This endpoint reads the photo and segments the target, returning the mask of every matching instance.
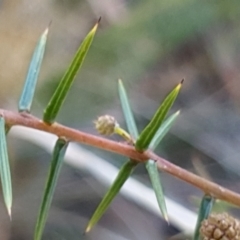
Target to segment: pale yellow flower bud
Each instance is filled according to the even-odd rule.
[[[95,127],[100,134],[103,135],[111,135],[115,133],[115,127],[118,127],[119,125],[115,119],[114,117],[108,115],[104,115],[104,116],[97,117],[99,118],[93,123],[95,123]]]

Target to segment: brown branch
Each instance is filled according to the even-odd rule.
[[[29,114],[23,113],[15,113],[4,109],[0,109],[0,116],[3,116],[7,125],[10,126],[18,125],[44,131],[50,133],[54,134],[60,137],[64,137],[70,140],[89,145],[126,156],[130,158],[135,159],[140,162],[143,162],[149,159],[157,161],[159,169],[172,175],[182,180],[191,184],[200,189],[205,193],[207,193],[218,199],[224,200],[235,205],[240,206],[240,195],[208,180],[202,178],[186,170],[179,167],[160,157],[151,151],[146,151],[142,153],[136,151],[133,147],[126,144],[113,141],[77,130],[64,126],[60,124],[56,123],[49,125],[45,123],[41,120]]]

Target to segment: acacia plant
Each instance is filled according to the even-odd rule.
[[[84,60],[90,47],[98,27],[100,20],[98,21],[82,42],[80,46],[47,105],[44,111],[42,119],[37,118],[31,114],[31,106],[42,61],[47,40],[48,27],[44,32],[39,39],[31,60],[28,73],[26,79],[18,105],[18,112],[14,112],[3,109],[0,109],[0,172],[4,202],[10,218],[12,218],[11,210],[12,206],[12,189],[11,178],[6,140],[6,136],[13,126],[19,125],[54,134],[58,137],[54,148],[41,204],[38,217],[36,221],[34,240],[41,240],[59,174],[60,173],[65,153],[68,147],[69,142],[74,141],[120,154],[128,158],[126,162],[121,168],[114,182],[103,198],[86,227],[85,233],[89,232],[102,216],[127,179],[138,164],[145,164],[147,170],[151,181],[162,216],[167,221],[169,221],[160,176],[158,170],[166,172],[180,179],[185,181],[202,190],[203,196],[199,211],[198,219],[193,239],[201,239],[200,232],[204,235],[203,239],[220,239],[219,236],[223,239],[240,239],[239,226],[239,222],[226,214],[220,215],[211,215],[209,220],[205,220],[210,213],[215,199],[220,199],[236,205],[240,207],[240,195],[214,183],[198,176],[173,164],[154,153],[156,147],[169,130],[179,115],[179,111],[169,116],[167,116],[170,109],[177,97],[184,81],[182,79],[165,98],[148,124],[141,133],[139,133],[135,122],[124,86],[120,79],[118,83],[118,90],[123,112],[127,124],[128,132],[121,128],[114,117],[106,115],[98,118],[95,122],[95,126],[99,133],[103,135],[117,134],[124,138],[125,142],[117,142],[64,126],[56,122],[57,115],[61,108],[72,85],[76,75]]]

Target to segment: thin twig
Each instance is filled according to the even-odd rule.
[[[219,199],[224,200],[235,205],[240,206],[240,195],[223,187],[212,182],[202,178],[186,170],[179,167],[160,157],[151,151],[140,152],[136,151],[133,147],[126,144],[113,141],[77,130],[64,126],[60,124],[56,123],[49,125],[45,123],[41,120],[29,114],[25,113],[16,113],[8,110],[0,109],[0,115],[4,117],[7,125],[11,127],[11,126],[18,125],[40,130],[54,134],[58,136],[65,137],[70,140],[93,146],[99,148],[120,154],[136,160],[140,162],[144,162],[148,159],[152,159],[158,162],[158,166],[161,170],[170,174],[182,180],[191,184],[200,189],[205,193],[207,193]]]

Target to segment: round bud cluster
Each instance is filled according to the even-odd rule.
[[[213,213],[207,218],[209,219],[204,220],[201,225],[200,232],[203,238],[201,239],[206,240],[240,240],[240,224],[239,220],[236,219],[226,213]]]
[[[115,119],[114,117],[107,115],[103,115],[105,116],[101,116],[93,123],[95,123],[95,127],[100,134],[103,135],[110,135],[115,133],[115,127],[118,127],[119,125]]]

